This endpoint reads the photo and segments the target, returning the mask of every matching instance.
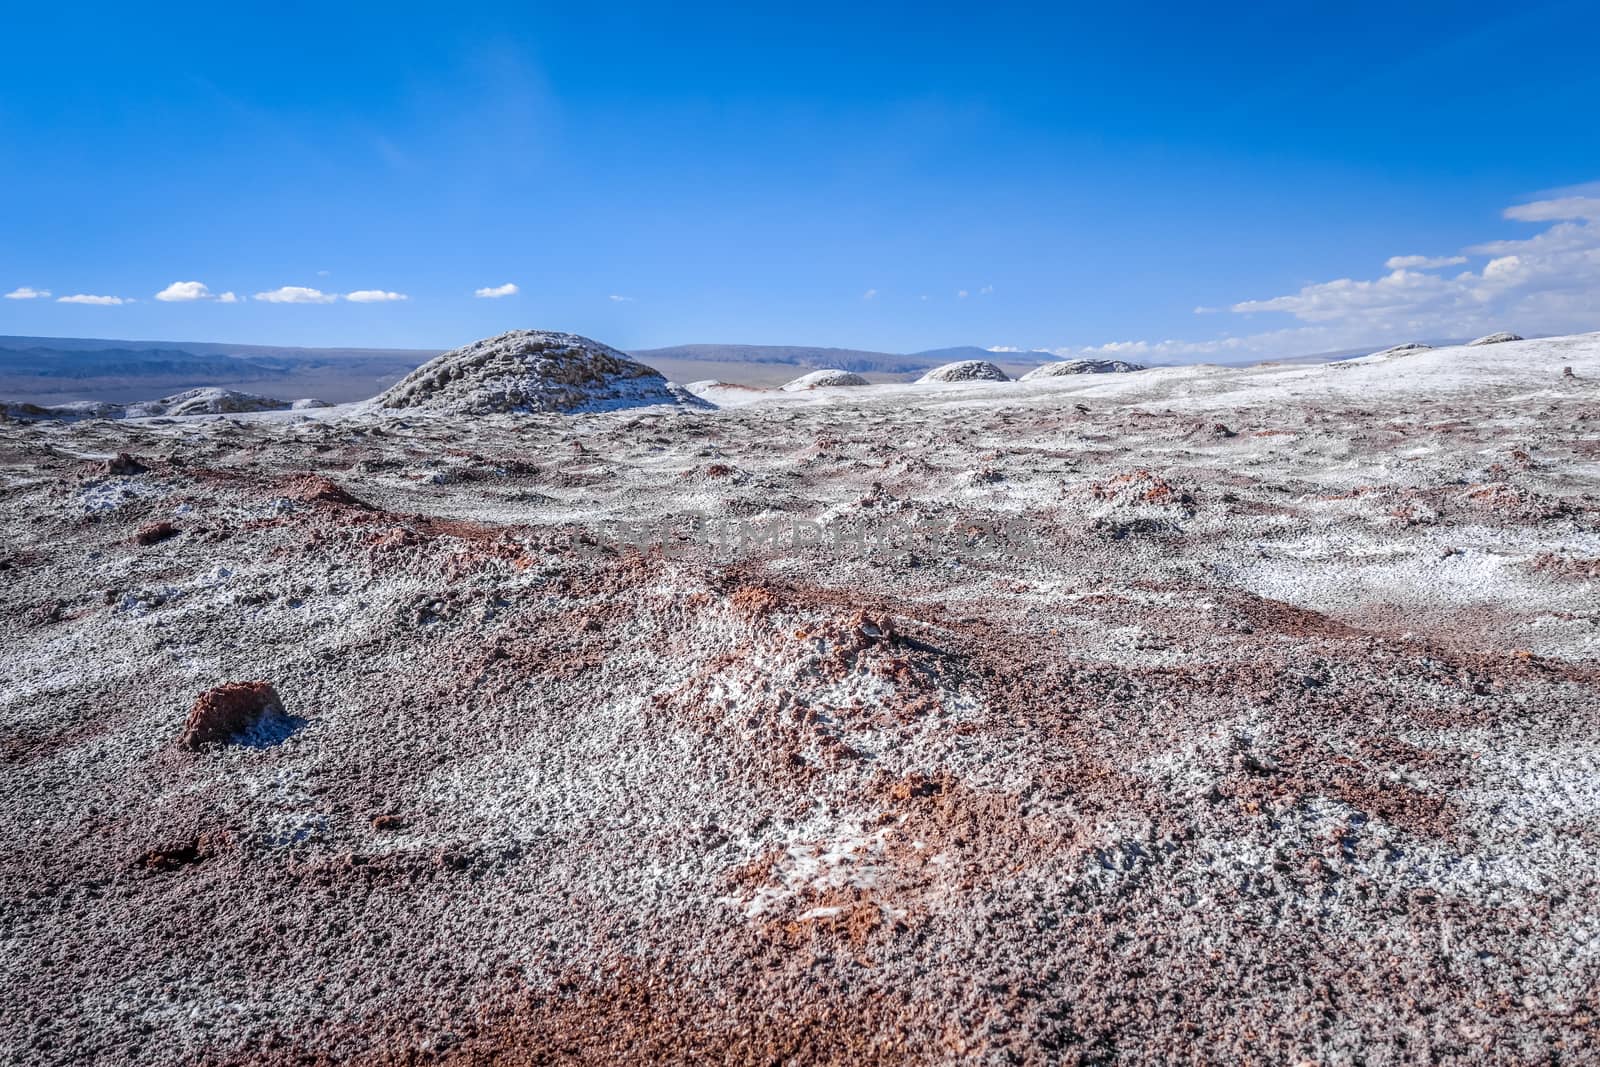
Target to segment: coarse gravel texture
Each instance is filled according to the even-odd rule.
[[[1570,1063],[1593,1057],[1600,952],[1600,334],[1305,366],[1176,368],[972,387],[899,385],[766,396],[724,411],[665,406],[579,415],[335,408],[167,421],[0,422],[0,762],[1,1063],[348,1063]]]

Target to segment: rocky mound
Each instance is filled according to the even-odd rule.
[[[453,414],[478,414],[594,411],[653,404],[704,403],[670,384],[659,372],[602,343],[573,334],[539,330],[515,330],[447,352],[424,364],[372,401],[376,407],[390,409],[420,409]]]
[[[82,401],[46,406],[27,404],[0,404],[0,413],[24,420],[77,420],[193,416],[285,410],[291,406],[288,402],[253,394],[213,387],[194,389],[153,400],[124,405],[110,402]]]
[[[1370,354],[1374,356],[1386,356],[1403,354],[1413,352],[1432,350],[1433,346],[1419,342],[1407,342]]]
[[[301,410],[324,409],[334,406],[328,402],[315,398],[303,398],[292,401],[291,410]]]
[[[123,416],[131,418],[162,416],[175,417],[285,410],[290,406],[287,402],[253,394],[214,387],[205,387],[186,391],[156,400],[127,405]]]
[[[1509,332],[1496,332],[1476,339],[1468,343],[1468,346],[1479,346],[1524,340],[1522,336]]]
[[[935,368],[917,380],[922,383],[931,382],[1000,381],[1010,381],[1009,377],[996,364],[985,360],[975,359],[954,362]]]
[[[1021,381],[1068,375],[1111,373],[1126,373],[1147,369],[1142,365],[1120,360],[1102,360],[1081,359],[1045,364],[1023,375]]]
[[[870,384],[864,377],[853,372],[834,369],[825,369],[812,372],[795,379],[781,386],[781,390],[788,392],[805,391],[820,388],[865,386]]]
[[[26,402],[0,402],[0,415],[26,421],[52,419],[71,420],[102,418],[112,419],[122,417],[123,405],[107,402],[79,401],[56,405],[38,405]]]

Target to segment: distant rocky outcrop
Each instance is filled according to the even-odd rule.
[[[866,386],[870,383],[862,376],[853,372],[835,369],[826,369],[808,373],[781,386],[781,391],[792,392],[806,391],[821,388]]]
[[[1509,332],[1495,332],[1468,342],[1468,346],[1479,346],[1524,340],[1522,336]]]
[[[334,406],[326,401],[314,398],[301,398],[292,402],[290,406],[292,410],[303,410],[324,409]]]
[[[44,406],[31,404],[0,404],[0,412],[16,417],[32,420],[76,420],[193,416],[286,410],[291,406],[288,402],[254,394],[212,387],[194,389],[153,400],[126,404],[86,401]]]
[[[529,413],[594,411],[653,404],[705,404],[687,392],[670,384],[659,372],[602,343],[573,334],[538,330],[514,330],[449,351],[427,362],[373,400],[374,407],[389,409],[416,409],[455,414]]]
[[[286,410],[290,407],[288,402],[254,394],[213,387],[188,390],[152,401],[127,405],[123,412],[124,417],[132,418],[161,416],[174,417]]]
[[[1147,369],[1142,365],[1120,360],[1107,360],[1079,359],[1045,364],[1023,375],[1021,381],[1069,375],[1115,373],[1127,373]]]
[[[1420,342],[1408,342],[1406,343],[1398,344],[1377,352],[1370,354],[1374,356],[1389,356],[1431,350],[1433,346]]]
[[[930,371],[917,381],[926,382],[1006,381],[1010,380],[1003,370],[992,362],[980,359],[972,359],[949,363]]]

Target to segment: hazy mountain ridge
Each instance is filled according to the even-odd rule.
[[[779,364],[822,369],[837,369],[856,372],[909,373],[926,369],[943,361],[920,354],[906,354],[812,346],[723,344],[690,344],[660,348],[631,350],[626,354],[647,363],[653,360],[688,360],[704,362]]]
[[[285,397],[314,396],[338,402],[369,398],[438,353],[434,350],[318,348],[220,343],[0,336],[0,397],[47,404],[78,401],[146,401],[153,396],[199,388],[270,385],[272,391]]]

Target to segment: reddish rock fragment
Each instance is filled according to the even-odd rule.
[[[141,546],[150,546],[172,538],[178,536],[181,532],[179,528],[169,522],[160,522],[142,527],[135,536],[134,541]]]
[[[270,708],[283,708],[282,702],[272,686],[263,680],[225,684],[202,693],[191,708],[184,731],[178,743],[181,748],[194,750],[209,742],[223,742],[254,724]]]
[[[368,510],[373,510],[371,505],[355,497],[346,490],[328,478],[318,475],[308,475],[294,482],[288,494],[292,499],[304,503],[325,503]]]
[[[119,452],[111,459],[101,464],[100,472],[106,476],[129,476],[145,473],[150,469],[136,457],[126,452]]]

